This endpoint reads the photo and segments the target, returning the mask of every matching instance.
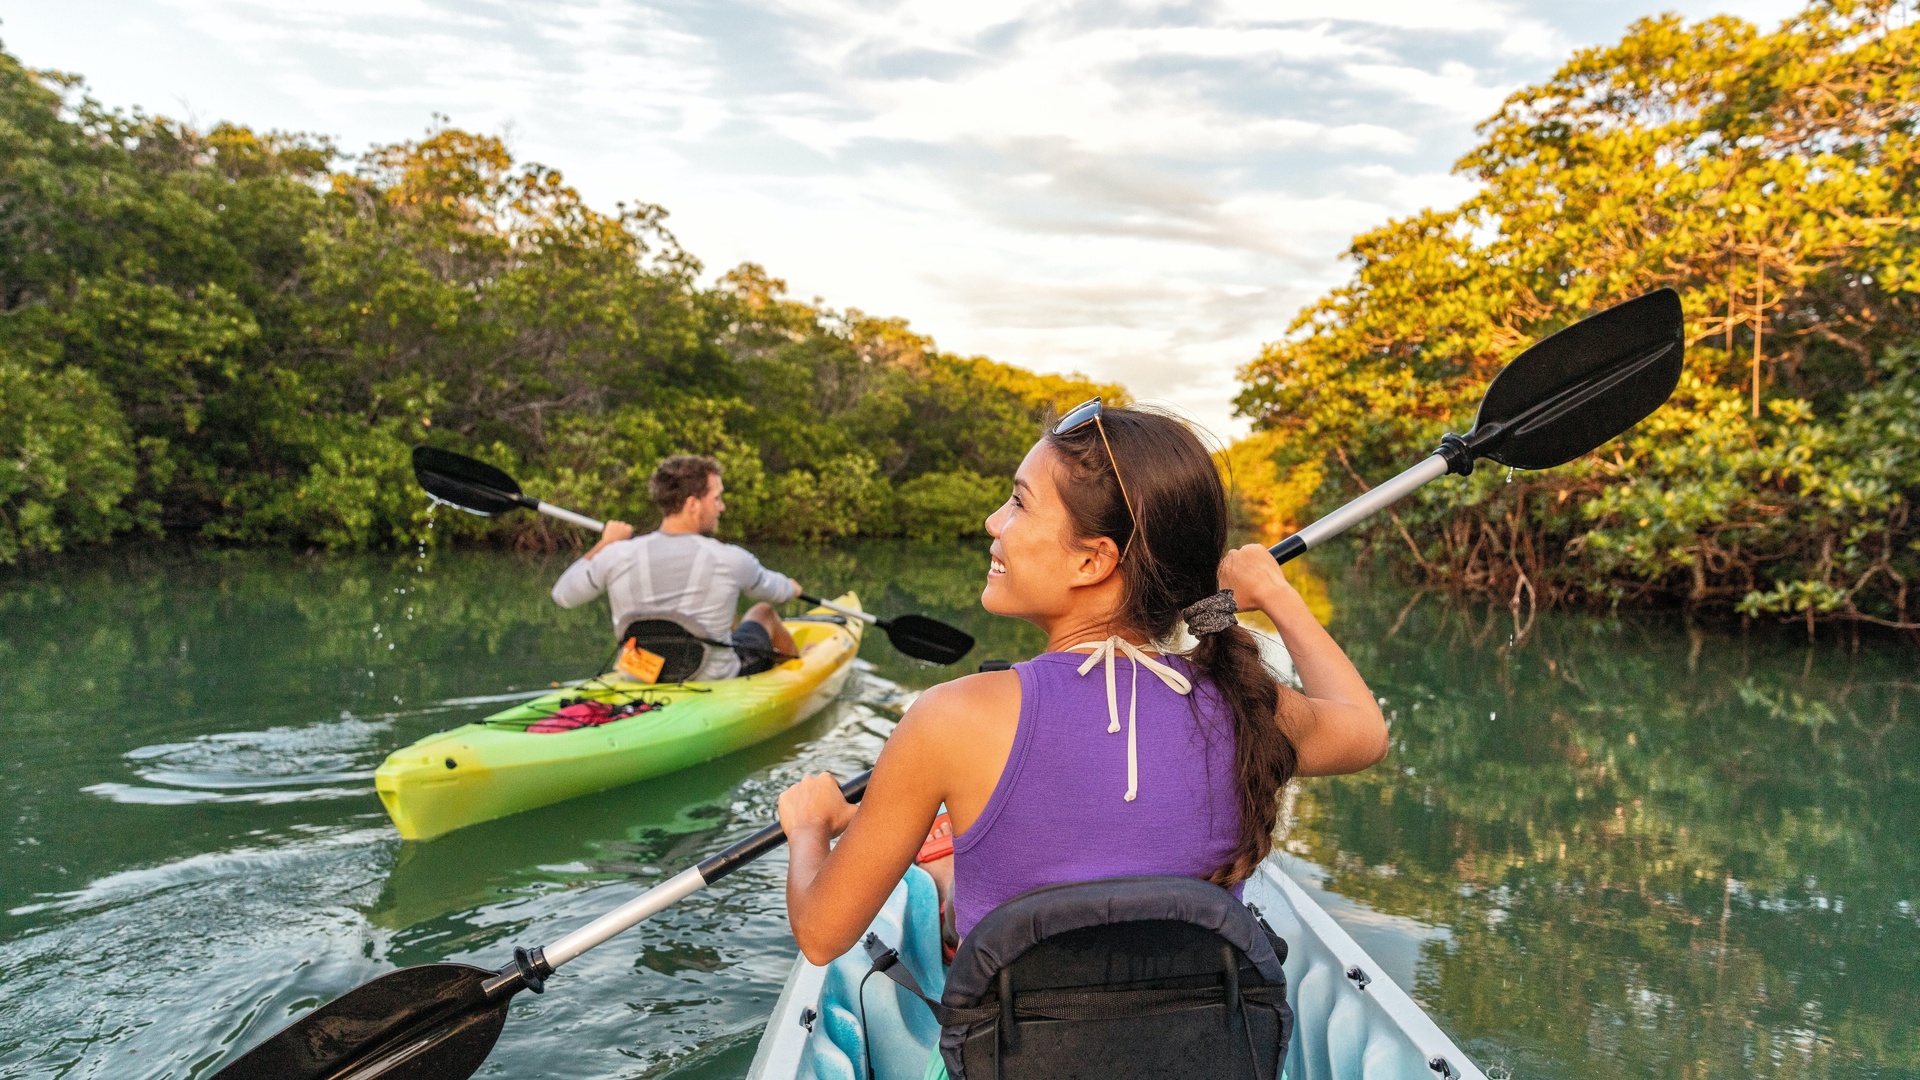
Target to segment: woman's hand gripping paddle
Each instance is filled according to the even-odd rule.
[[[1469,475],[1482,457],[1518,469],[1545,469],[1570,461],[1617,437],[1664,404],[1679,383],[1685,343],[1681,302],[1673,289],[1660,289],[1597,313],[1533,345],[1498,373],[1482,399],[1473,429],[1465,436],[1447,434],[1432,455],[1269,549],[1282,564],[1331,539],[1431,481],[1449,473]]]
[[[416,446],[411,457],[417,481],[432,498],[477,515],[489,516],[519,508],[531,509],[596,532],[604,531],[605,523],[524,495],[515,479],[496,467],[461,454],[426,446]],[[960,629],[922,615],[907,614],[886,621],[868,613],[845,608],[803,593],[799,599],[864,621],[883,630],[895,648],[913,658],[944,665],[958,662],[973,648],[975,639]]]
[[[223,1080],[465,1080],[485,1061],[506,1022],[510,1001],[522,988],[543,993],[546,978],[563,965],[682,899],[786,843],[777,821],[541,949],[515,948],[513,959],[496,970],[454,963],[420,965],[389,972],[350,991],[292,1023],[214,1075]],[[841,786],[847,800],[859,802],[871,774],[862,774]]]

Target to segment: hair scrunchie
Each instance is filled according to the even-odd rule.
[[[1232,589],[1223,589],[1194,603],[1183,609],[1182,615],[1190,632],[1198,637],[1224,632],[1237,624],[1237,605]]]

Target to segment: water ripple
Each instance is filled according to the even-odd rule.
[[[178,888],[226,879],[268,880],[313,862],[330,860],[337,851],[363,848],[385,841],[391,833],[384,828],[331,830],[302,836],[295,846],[247,847],[204,853],[150,867],[111,873],[71,892],[44,894],[41,902],[8,909],[8,915],[20,916],[49,911],[76,912],[119,906]]]
[[[83,792],[125,805],[174,806],[216,803],[274,805],[328,799],[363,797],[374,793],[373,786],[302,788],[294,790],[254,791],[232,794],[187,787],[150,787],[120,783],[100,783],[81,788]],[[369,772],[350,778],[372,778]]]
[[[140,747],[124,754],[136,776],[149,783],[210,793],[240,790],[333,784],[370,779],[381,751],[379,737],[391,728],[391,719],[343,719],[306,725],[204,735],[188,740]],[[122,784],[100,784],[84,789],[101,795],[127,787]]]

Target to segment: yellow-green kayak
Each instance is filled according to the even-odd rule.
[[[614,674],[552,692],[471,724],[430,736],[389,755],[374,775],[378,794],[403,839],[428,840],[466,826],[680,770],[759,743],[812,717],[839,693],[852,668],[864,624],[821,608],[786,623],[802,655],[761,674],[717,682],[656,685],[634,683]],[[545,733],[530,731],[569,703],[600,701],[617,708],[649,705],[649,710],[594,726]],[[858,598],[850,592],[834,602],[858,610]]]

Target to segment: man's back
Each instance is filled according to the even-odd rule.
[[[554,586],[552,597],[561,607],[572,608],[596,599],[604,591],[609,597],[616,634],[638,618],[667,614],[693,621],[710,640],[729,641],[739,597],[743,594],[757,601],[783,602],[792,598],[792,586],[786,576],[769,571],[747,550],[697,533],[666,533],[658,531],[609,544],[596,555],[575,561]],[[709,649],[707,660],[695,677],[701,681],[730,678],[740,670],[740,657],[731,649]]]

